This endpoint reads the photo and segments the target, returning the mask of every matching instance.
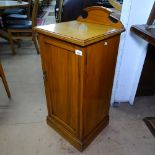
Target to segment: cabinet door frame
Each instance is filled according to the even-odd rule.
[[[50,44],[53,46],[64,49],[73,54],[77,57],[77,61],[78,77],[78,85],[77,92],[78,94],[77,99],[78,97],[77,106],[77,125],[76,131],[73,131],[73,129],[58,119],[53,115],[52,106],[51,102],[52,102],[50,91],[50,89],[48,86],[48,81],[47,83],[48,75],[44,75],[45,77],[44,83],[45,87],[46,96],[48,109],[48,117],[50,117],[50,121],[52,121],[61,125],[72,134],[76,134],[76,136],[81,137],[80,135],[82,135],[82,130],[79,129],[82,129],[82,112],[83,94],[83,79],[85,59],[85,49],[79,46],[75,46],[77,45],[67,43],[54,38],[48,37],[41,35],[39,35],[39,39],[41,51],[42,65],[42,69],[44,74],[46,74],[46,65],[45,60],[47,59],[46,56],[46,51],[45,44]],[[77,55],[75,54],[75,50],[79,50],[82,51],[83,56]]]

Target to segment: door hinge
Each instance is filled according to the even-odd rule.
[[[46,71],[43,71],[43,80],[46,80]]]

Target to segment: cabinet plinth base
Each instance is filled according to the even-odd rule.
[[[47,124],[51,127],[56,131],[69,142],[76,148],[80,151],[82,152],[93,140],[108,124],[109,122],[109,116],[107,116],[96,126],[94,130],[91,131],[89,135],[83,138],[83,140],[81,140],[77,137],[71,133],[62,126],[55,123],[55,122],[51,117],[47,116]]]

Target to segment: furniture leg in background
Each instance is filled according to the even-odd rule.
[[[7,82],[4,72],[1,62],[0,65],[0,76],[2,79],[2,81],[4,85],[6,92],[9,98],[11,98],[11,95]]]
[[[32,20],[20,20],[19,23],[17,23],[14,21],[12,21],[12,23],[7,25],[7,29],[10,43],[11,49],[13,54],[16,54],[14,42],[13,40],[23,39],[23,40],[27,39],[31,39],[33,40],[38,54],[39,54],[39,48],[38,48],[36,39],[33,31],[33,27],[37,25],[37,16],[39,4],[39,0],[35,0],[34,3],[34,5],[32,13]]]

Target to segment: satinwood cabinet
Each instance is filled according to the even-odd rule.
[[[81,151],[86,147],[109,122],[109,109],[115,66],[117,55],[120,36],[120,33],[124,31],[123,25],[116,19],[110,16],[110,11],[102,7],[91,7],[84,10],[88,13],[87,18],[80,17],[75,21],[73,21],[36,27],[35,30],[38,34],[44,79],[48,110],[47,123],[64,137],[72,144]]]

